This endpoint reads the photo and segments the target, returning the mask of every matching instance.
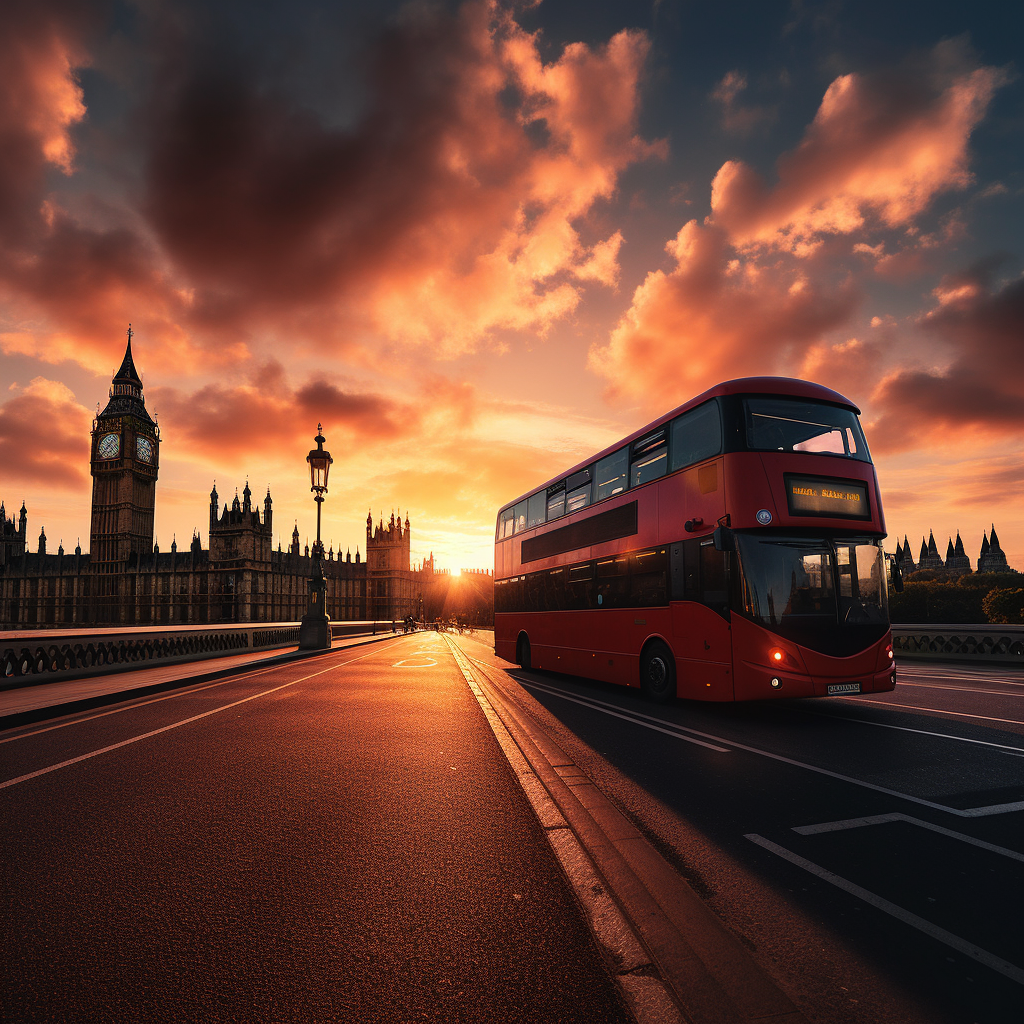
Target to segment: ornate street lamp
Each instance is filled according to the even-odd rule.
[[[325,439],[322,434],[322,424],[318,423],[317,447],[309,452],[307,459],[310,468],[311,488],[317,504],[317,535],[313,552],[311,576],[308,582],[308,598],[307,611],[301,620],[299,645],[300,649],[326,649],[331,647],[332,636],[326,604],[326,585],[321,562],[323,551],[321,539],[321,508],[327,488],[329,469],[333,461],[330,453],[323,448]]]

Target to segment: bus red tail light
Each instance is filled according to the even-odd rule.
[[[769,660],[771,665],[780,665],[784,664],[786,660],[784,651],[779,648],[772,648],[769,653]]]

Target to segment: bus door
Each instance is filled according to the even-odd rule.
[[[696,699],[733,700],[732,650],[729,606],[728,565],[729,553],[716,550],[711,536],[676,543],[670,546],[670,566],[672,586],[672,644],[677,662],[678,693],[680,697]]]

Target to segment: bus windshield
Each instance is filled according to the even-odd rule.
[[[884,556],[880,539],[867,538],[820,539],[804,537],[737,533],[735,537],[739,575],[738,611],[780,635],[820,651],[835,641],[837,633],[867,627],[871,633],[889,628]]]
[[[743,401],[747,445],[749,449],[839,455],[867,462],[871,460],[858,418],[852,410],[813,401],[779,397],[747,397]]]

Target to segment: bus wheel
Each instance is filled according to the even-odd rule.
[[[522,634],[519,639],[517,647],[517,661],[521,668],[528,671],[531,667],[531,652],[530,641],[526,635]]]
[[[640,672],[642,690],[649,699],[660,704],[668,703],[676,697],[676,678],[674,662],[671,652],[665,644],[659,641],[653,641],[644,648],[641,657]]]

